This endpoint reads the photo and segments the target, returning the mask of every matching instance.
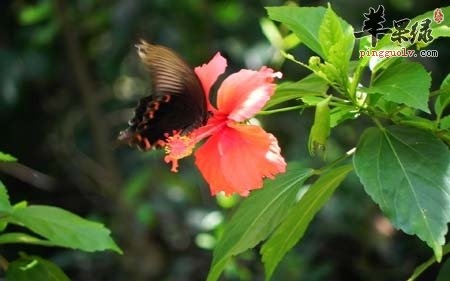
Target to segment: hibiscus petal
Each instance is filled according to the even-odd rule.
[[[219,145],[221,137],[221,133],[217,133],[209,138],[195,153],[196,158],[195,162],[203,176],[208,183],[210,187],[211,194],[215,195],[220,192],[224,191],[228,196],[235,192],[240,193],[245,193],[246,190],[232,187],[223,174],[221,166],[221,159],[222,155],[219,149]]]
[[[204,177],[209,184],[213,195],[223,190],[228,196],[234,192],[246,197],[250,190],[261,188],[263,184],[263,177],[273,178],[274,175],[284,172],[286,167],[286,163],[280,154],[280,150],[276,138],[272,135],[267,133],[259,126],[229,123],[227,127],[223,128],[221,131],[214,135],[201,147],[196,151],[196,163]]]
[[[218,91],[217,102],[219,112],[227,114],[229,119],[240,122],[252,117],[259,111],[260,111],[274,93],[275,85],[272,83],[275,77],[280,78],[282,74],[279,72],[274,73],[272,69],[264,67],[257,71],[244,69],[227,77],[223,82]]]
[[[209,110],[211,107],[209,100],[209,96],[210,90],[212,86],[220,75],[223,74],[227,66],[227,62],[225,58],[221,56],[219,51],[208,63],[201,66],[195,68],[194,70],[201,83],[207,99]]]

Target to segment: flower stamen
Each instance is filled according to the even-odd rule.
[[[172,162],[172,166],[171,171],[176,173],[178,170],[178,160],[182,158],[186,157],[192,154],[195,144],[195,142],[191,136],[187,135],[181,135],[180,132],[174,132],[172,136],[168,136],[166,139],[165,146],[164,148],[167,155],[166,155],[164,159],[166,163]]]

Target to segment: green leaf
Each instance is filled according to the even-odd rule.
[[[359,115],[359,109],[355,107],[347,106],[335,106],[330,112],[330,127],[333,128],[335,127],[346,120],[350,119],[354,119],[358,117]]]
[[[435,111],[438,116],[441,116],[444,110],[450,103],[450,74],[448,74],[443,81],[440,87],[440,92],[439,96],[436,100],[435,105]]]
[[[4,153],[0,151],[0,161],[9,162],[16,162],[17,160],[18,159],[11,155],[10,154]]]
[[[355,170],[364,186],[365,190],[379,206],[395,227],[402,230],[408,234],[414,234],[427,243],[433,250],[437,260],[441,261],[442,253],[442,246],[445,242],[445,235],[447,231],[447,224],[450,220],[450,154],[446,145],[429,132],[410,127],[398,126],[393,126],[385,129],[370,128],[365,131],[358,145],[354,160]]]
[[[440,89],[450,89],[450,74],[447,74],[447,75],[442,82],[440,86]]]
[[[301,7],[284,6],[280,7],[267,7],[268,15],[270,19],[280,22],[287,26],[306,46],[322,57],[325,58],[319,39],[319,30],[321,23],[326,11],[326,9],[322,7]]]
[[[328,139],[330,132],[330,110],[328,104],[331,98],[330,96],[317,104],[315,112],[314,122],[309,135],[308,147],[310,155],[314,156],[317,155],[322,156],[320,157],[325,158],[325,152]]]
[[[434,39],[441,37],[450,37],[450,24],[446,23],[448,24],[440,25],[433,29],[433,35]]]
[[[364,36],[359,39],[359,42],[358,51],[365,51],[369,48],[371,47],[371,36]],[[358,52],[358,56],[361,56],[360,52]]]
[[[440,123],[439,125],[440,129],[444,130],[450,128],[450,115],[447,116],[441,119]]]
[[[6,188],[0,180],[0,232],[5,231],[3,230],[7,227],[8,223],[6,219],[9,215],[9,214],[12,210],[12,207],[9,200],[9,196],[7,192]]]
[[[282,223],[270,238],[263,246],[261,250],[262,258],[265,268],[266,280],[269,280],[276,267],[285,255],[303,236],[309,224],[318,211],[323,207],[335,190],[345,178],[349,172],[353,169],[352,165],[345,165],[333,169],[320,177],[307,191],[300,200],[296,203]]]
[[[326,59],[338,69],[343,81],[347,81],[349,63],[353,50],[355,38],[352,26],[347,23],[342,19],[338,17],[329,6],[325,14],[319,29],[319,40]]]
[[[296,168],[289,164],[289,170],[283,175],[277,176],[276,180],[267,181],[262,189],[254,191],[247,199],[246,198],[226,226],[224,232],[215,249],[212,263],[207,280],[210,281],[217,280],[231,257],[243,252],[246,250],[255,246],[260,242],[268,237],[285,216],[289,209],[295,201],[296,195],[305,180],[312,175],[313,170],[305,168]]]
[[[0,232],[3,232],[6,228],[8,224],[7,221],[0,221]]]
[[[310,106],[316,106],[325,99],[324,97],[312,96],[307,96],[300,98],[303,103]]]
[[[71,281],[67,276],[57,265],[50,261],[37,256],[25,256],[9,264],[8,269],[6,273],[6,280],[9,281]]]
[[[311,74],[296,82],[286,82],[281,84],[277,86],[275,94],[271,98],[265,107],[265,110],[281,103],[285,102],[289,100],[297,99],[306,96],[312,96],[323,95],[327,92],[328,88],[327,82],[321,78],[313,74]]]
[[[32,205],[25,208],[15,209],[9,219],[10,223],[18,224],[28,228],[34,232],[46,238],[56,245],[91,252],[109,249],[121,253],[121,251],[110,236],[110,231],[101,224],[86,220],[72,213],[57,207],[37,205]]]
[[[18,243],[29,244],[45,246],[59,246],[49,241],[38,238],[25,233],[11,232],[12,233],[7,233],[0,235],[0,244],[9,244]]]
[[[9,213],[12,209],[12,207],[9,200],[9,196],[6,188],[2,182],[0,180],[0,214],[4,212],[7,213]]]
[[[402,103],[429,113],[428,104],[429,89],[431,85],[431,79],[430,75],[421,64],[412,62],[404,62],[390,67],[383,72],[378,79],[373,82],[372,86],[366,90],[370,93],[377,93],[382,94],[383,98],[391,102]]]
[[[21,201],[19,202],[14,204],[13,206],[13,210],[24,208],[26,208],[28,206],[28,202],[26,201]]]
[[[337,46],[341,46],[342,43],[346,41],[346,36],[353,37],[353,28],[348,24],[343,25],[343,20],[339,18],[331,8],[332,7],[328,7],[325,13],[319,29],[319,41],[321,45],[323,51],[325,55],[325,59],[329,61],[332,60],[335,55],[337,50],[332,50]],[[353,46],[349,45],[346,49],[341,49],[341,55],[343,52],[349,61]]]

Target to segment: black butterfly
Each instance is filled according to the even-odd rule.
[[[140,58],[150,71],[152,91],[151,95],[140,99],[136,108],[132,119],[128,122],[129,126],[126,130],[120,132],[118,139],[120,142],[124,142],[143,150],[148,150],[154,147],[160,147],[167,135],[171,135],[175,131],[181,131],[181,133],[187,133],[192,130],[205,124],[208,117],[206,98],[201,83],[191,67],[178,55],[172,50],[166,47],[157,45],[150,44],[142,40],[141,43],[136,45]]]

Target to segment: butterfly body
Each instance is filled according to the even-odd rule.
[[[150,44],[144,41],[135,46],[138,48],[138,53],[142,61],[148,68],[151,78],[151,95],[140,99],[134,113],[133,117],[129,122],[129,127],[119,135],[119,141],[124,142],[143,150],[148,150],[152,148],[162,146],[166,137],[174,132],[179,132],[186,133],[205,124],[208,117],[206,98],[200,82],[193,70],[183,59],[170,49],[162,46]]]

